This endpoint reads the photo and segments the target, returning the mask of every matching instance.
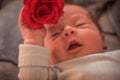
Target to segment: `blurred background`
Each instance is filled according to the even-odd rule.
[[[18,61],[18,47],[22,42],[23,41],[18,28],[18,18],[19,12],[23,5],[23,4],[22,0],[0,0],[0,80],[18,80],[17,75],[18,71],[17,67]],[[68,3],[73,3],[71,4],[81,5],[85,7],[90,11],[91,11],[94,16],[101,26],[102,29],[105,34],[105,42],[107,43],[108,47],[107,51],[110,51],[120,49],[120,0],[65,0],[67,4]]]

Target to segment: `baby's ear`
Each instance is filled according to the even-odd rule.
[[[105,42],[105,36],[102,32],[101,36],[103,40],[103,48],[105,51],[108,47],[106,43]]]

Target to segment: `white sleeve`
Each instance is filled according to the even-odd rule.
[[[49,50],[43,47],[35,45],[23,44],[22,43],[19,47],[19,76],[18,74],[19,80],[47,80],[48,76],[48,71],[49,73],[48,69],[49,65],[48,66],[49,62],[49,57],[50,53]]]

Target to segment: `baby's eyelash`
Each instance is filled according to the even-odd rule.
[[[84,25],[86,23],[79,23],[81,24],[77,24],[76,27]]]
[[[55,33],[51,35],[53,36],[52,37],[56,36],[61,33]]]

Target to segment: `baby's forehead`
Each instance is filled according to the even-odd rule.
[[[83,14],[77,13],[76,14],[72,14],[68,16],[69,15],[63,15],[61,19],[59,19],[64,21],[65,20],[71,20],[75,21],[79,19],[85,19],[89,18],[89,17]]]
[[[68,25],[66,26],[71,26],[71,25],[76,23],[80,20],[84,19],[88,19],[88,17],[84,15],[80,14],[75,14],[68,17],[64,16],[60,17],[62,18],[56,23],[58,24],[49,24],[46,26],[46,30],[49,31],[53,31],[57,29],[61,29],[65,26]]]
[[[90,17],[80,13],[76,13],[72,14],[68,14],[70,15],[64,14],[63,15],[59,20],[57,23],[59,25],[72,24],[74,24],[81,21],[81,22],[86,21],[88,21],[88,18],[90,21],[91,18]]]
[[[77,13],[82,14],[83,14],[87,16],[89,15],[89,10],[88,12],[87,8],[84,8],[80,6],[76,5],[65,5],[64,8],[64,15],[69,16],[70,15],[79,14]]]
[[[85,18],[83,19],[87,18],[85,19],[89,18],[90,19],[89,15],[90,17],[90,15],[87,10],[81,7],[74,5],[65,5],[64,9],[64,13],[59,19],[57,23],[53,25],[47,25],[49,26],[49,30],[52,30],[50,29],[55,28],[56,25],[58,28],[59,25],[66,24],[70,22],[75,22],[79,19],[81,19]]]
[[[58,21],[70,20],[71,19],[85,18],[90,18],[91,15],[90,14],[87,10],[88,9],[85,9],[79,6],[73,5],[66,5],[64,8],[64,13],[60,18]]]

